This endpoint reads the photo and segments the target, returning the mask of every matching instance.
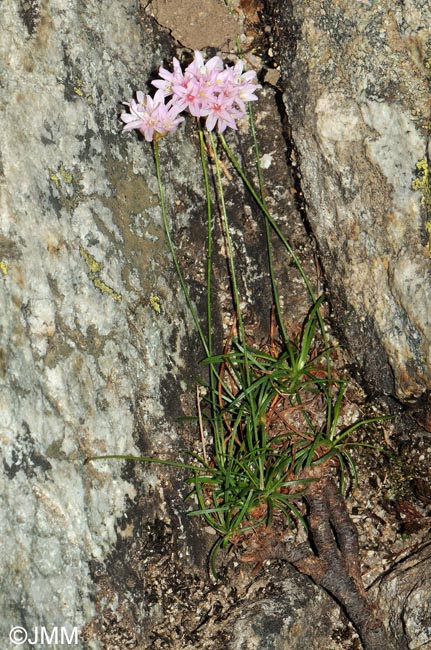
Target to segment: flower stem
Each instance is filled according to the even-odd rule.
[[[212,204],[208,170],[206,155],[204,134],[200,120],[197,120],[199,132],[200,152],[201,162],[204,179],[207,207],[207,315],[207,326],[208,356],[213,355],[212,313],[212,269],[213,247],[213,231],[214,221],[212,211]],[[217,403],[217,392],[216,388],[217,374],[214,364],[211,363],[209,371],[209,400],[211,405],[214,445],[216,457],[220,459],[220,463],[224,463],[225,449],[224,438],[222,429],[218,415],[219,411]]]
[[[212,257],[213,253],[212,236],[213,227],[212,204],[210,191],[208,170],[206,162],[204,134],[199,120],[198,120],[200,151],[201,162],[204,178],[207,207],[207,276],[206,280],[207,284],[207,315],[208,345],[210,356],[213,352],[212,337],[212,309],[211,300],[212,278]]]
[[[265,233],[267,245],[268,257],[268,263],[272,290],[276,313],[278,324],[283,340],[285,347],[293,364],[294,355],[291,344],[284,325],[281,309],[279,293],[275,277],[273,248],[271,238],[270,223],[268,218],[265,218]],[[262,170],[260,162],[260,151],[254,122],[252,106],[249,102],[248,108],[249,116],[249,122],[252,136],[255,155],[260,197],[263,205],[267,209],[264,192],[264,184]]]
[[[314,302],[317,300],[310,282],[299,260],[291,246],[282,233],[279,227],[270,214],[265,203],[258,194],[242,169],[238,160],[227,143],[222,133],[219,135],[220,139],[225,150],[232,163],[252,196],[264,214],[265,217],[292,257],[303,279],[312,300]]]
[[[233,248],[226,208],[218,158],[213,134],[210,130],[209,138],[215,164],[217,184],[220,202],[221,213],[227,250],[231,285],[238,328],[239,342],[243,350],[245,389],[249,388],[252,382],[245,331],[241,309],[240,299],[237,281]],[[248,443],[250,450],[257,443],[260,429],[257,419],[256,408],[256,404],[252,398],[248,402],[252,422],[252,426],[247,428],[247,433],[250,437]],[[263,467],[259,467],[261,485],[263,481]],[[256,440],[252,440],[252,436],[256,436]]]
[[[159,148],[159,144],[156,139],[153,144],[154,146],[154,155],[159,192],[163,224],[167,238],[170,251],[177,273],[186,301],[194,322],[197,331],[203,347],[207,356],[210,356],[210,350],[206,339],[204,335],[194,306],[192,301],[180,266],[177,257],[171,237],[169,224],[166,209],[165,195],[163,185],[161,179]]]
[[[233,248],[226,208],[220,170],[220,166],[218,158],[213,134],[209,131],[209,138],[213,155],[213,159],[215,163],[217,184],[220,202],[221,213],[226,243],[230,276],[232,287],[235,311],[238,325],[239,339],[244,346],[246,342],[238,288],[236,274],[233,252]]]
[[[220,134],[220,140],[225,151],[253,198],[264,214],[265,218],[279,238],[292,258],[302,278],[314,305],[316,305],[317,299],[310,281],[302,266],[300,261],[294,251],[269,212],[263,197],[263,192],[261,197],[255,189],[243,170],[237,158],[227,143],[223,134]],[[318,307],[316,314],[325,349],[324,351],[326,363],[327,380],[331,381],[332,373],[329,347],[329,342],[324,321]],[[331,400],[328,400],[328,406],[327,429],[331,418],[332,405]]]

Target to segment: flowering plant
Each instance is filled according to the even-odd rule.
[[[224,65],[221,57],[215,56],[205,63],[202,53],[195,50],[192,63],[186,67],[184,73],[178,60],[173,58],[173,72],[160,66],[159,72],[160,78],[151,82],[158,89],[154,97],[137,91],[137,101],[132,99],[130,103],[125,103],[131,112],[123,112],[120,117],[125,123],[123,132],[136,129],[142,133],[147,141],[156,140],[175,130],[185,118],[177,116],[185,110],[197,118],[206,117],[205,126],[208,131],[212,131],[217,126],[218,132],[223,133],[227,127],[237,130],[237,120],[243,119],[246,114],[246,102],[257,100],[256,91],[261,88],[256,79],[255,71],[243,72],[244,63],[241,59],[233,66]],[[166,104],[166,97],[171,97]]]
[[[242,560],[262,562],[266,558],[283,557],[327,589],[343,605],[359,632],[365,648],[389,647],[382,622],[376,617],[367,623],[373,608],[367,600],[361,577],[356,529],[348,516],[342,496],[346,477],[356,482],[356,468],[349,449],[352,445],[373,446],[349,441],[351,434],[361,425],[385,419],[381,416],[341,425],[345,396],[345,382],[332,367],[329,343],[321,310],[325,296],[316,297],[312,286],[298,258],[267,208],[258,146],[250,104],[248,110],[256,157],[258,187],[250,181],[224,137],[226,128],[237,129],[237,122],[246,116],[246,103],[257,100],[256,91],[260,89],[253,71],[245,72],[242,59],[233,66],[225,66],[220,57],[214,56],[206,62],[199,51],[195,51],[192,63],[183,70],[178,60],[173,58],[173,70],[159,69],[160,78],[152,82],[157,89],[153,97],[140,92],[127,104],[129,111],[121,114],[124,132],[137,129],[153,147],[163,223],[178,277],[205,353],[203,363],[208,369],[208,379],[203,391],[205,406],[202,411],[197,391],[197,418],[201,439],[200,453],[190,452],[192,463],[159,458],[118,455],[94,456],[88,460],[117,458],[154,463],[186,469],[192,473],[187,482],[197,505],[189,514],[202,516],[218,535],[210,556],[211,571],[216,578],[216,558],[219,550],[231,545],[248,549]],[[197,118],[203,175],[206,190],[208,225],[207,246],[207,332],[203,330],[179,263],[171,236],[160,169],[159,139],[173,131],[184,121],[183,111]],[[275,316],[269,344],[257,346],[246,333],[235,266],[235,259],[214,132],[215,128],[224,152],[263,215]],[[226,247],[234,313],[231,331],[222,353],[214,353],[211,314],[211,289],[214,222],[209,174],[211,164]],[[300,335],[290,339],[285,325],[274,270],[272,239],[274,235],[282,242],[308,290],[311,306]],[[286,520],[293,520],[309,526],[312,542],[309,546],[285,541]],[[210,433],[210,446],[205,439],[205,433]],[[337,490],[336,476],[342,490]]]
[[[327,333],[321,310],[325,296],[316,297],[312,286],[297,256],[267,208],[258,146],[250,104],[248,110],[256,157],[258,187],[251,182],[223,136],[227,127],[237,130],[237,121],[245,117],[248,102],[255,101],[260,88],[254,71],[245,72],[242,59],[233,66],[224,65],[220,57],[214,56],[206,62],[199,51],[195,51],[192,63],[183,70],[178,60],[173,58],[173,70],[159,69],[160,78],[152,82],[157,89],[153,97],[140,91],[127,105],[130,111],[122,113],[123,132],[137,129],[153,146],[163,223],[175,268],[205,354],[203,363],[208,369],[208,382],[204,386],[206,408],[202,413],[198,397],[198,420],[201,437],[201,454],[190,452],[195,464],[159,458],[116,455],[94,456],[88,460],[118,458],[156,463],[189,470],[193,475],[187,479],[198,505],[189,515],[201,515],[219,536],[209,559],[212,572],[215,577],[217,552],[230,544],[238,545],[242,539],[255,539],[261,529],[268,530],[274,521],[280,526],[291,517],[305,524],[306,510],[304,500],[311,506],[319,495],[324,481],[332,480],[331,472],[338,466],[341,490],[347,477],[356,479],[355,466],[349,450],[349,436],[362,424],[383,419],[379,417],[340,426],[346,383],[333,371]],[[203,330],[179,263],[171,235],[160,168],[159,139],[176,129],[183,120],[182,111],[197,118],[202,166],[206,193],[208,222],[207,249],[207,331]],[[237,279],[231,232],[226,206],[219,158],[213,131],[217,128],[219,143],[264,217],[269,272],[275,312],[277,336],[272,335],[270,345],[261,350],[246,334]],[[214,222],[208,166],[213,165],[223,233],[225,239],[234,312],[232,328],[222,354],[214,353],[211,311],[211,289]],[[293,261],[308,291],[311,307],[301,335],[292,341],[285,326],[274,270],[272,238],[275,234]],[[211,434],[211,447],[207,449],[205,430]],[[331,526],[336,529],[337,521],[331,518]]]

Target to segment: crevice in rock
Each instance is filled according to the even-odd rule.
[[[310,486],[304,498],[308,507],[307,522],[309,529],[309,541],[298,544],[278,540],[270,533],[256,549],[250,548],[243,559],[248,561],[253,560],[280,559],[288,562],[328,592],[344,610],[360,636],[364,650],[406,650],[408,645],[399,642],[395,645],[383,623],[377,606],[368,598],[362,581],[357,530],[348,513],[344,499],[332,477],[324,474]]]

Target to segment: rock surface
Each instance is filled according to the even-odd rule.
[[[412,650],[431,648],[431,605],[430,601],[431,585],[431,544],[429,543],[419,550],[414,552],[397,564],[397,566],[374,585],[372,589],[384,612],[388,628],[390,629],[400,648],[406,643],[406,647]]]
[[[254,602],[245,603],[239,612],[234,612],[229,621],[232,625],[232,637],[227,647],[231,650],[320,650],[334,650],[342,647],[342,638],[345,631],[338,607],[324,591],[319,589],[307,578],[284,566],[278,576]],[[353,640],[346,635],[345,640],[350,644]],[[316,616],[318,609],[321,613]]]
[[[268,647],[355,650],[359,641],[332,600],[287,565],[265,565],[256,576],[250,567],[228,563],[225,583],[212,584],[207,574],[207,553],[215,539],[197,520],[188,518],[183,500],[186,488],[182,472],[154,466],[108,462],[83,465],[87,455],[109,453],[142,453],[183,459],[185,446],[194,447],[193,433],[179,429],[176,416],[194,413],[194,398],[189,389],[200,353],[167,249],[163,232],[151,149],[135,135],[120,136],[120,105],[139,88],[144,90],[160,64],[172,60],[172,41],[133,0],[21,1],[8,3],[2,14],[1,57],[7,66],[3,78],[0,140],[2,155],[0,234],[0,413],[0,433],[3,473],[0,479],[1,647],[10,650],[9,629],[17,624],[32,634],[39,626],[78,628],[80,648],[111,650],[121,647],[179,650]],[[187,124],[161,146],[163,167],[168,176],[167,199],[182,262],[198,306],[203,302],[204,199],[195,131]],[[295,245],[309,274],[313,274],[314,260],[294,204],[293,181],[285,163],[284,139],[273,90],[264,88],[256,119],[267,179],[272,182],[267,198],[272,211]],[[226,191],[243,272],[242,287],[245,303],[258,317],[251,327],[265,331],[271,296],[260,268],[266,257],[262,244],[262,226],[239,187]],[[309,306],[294,274],[280,256],[284,306],[301,322]],[[215,271],[219,303],[229,295],[229,286]],[[250,140],[238,152],[244,162],[253,161]]]
[[[135,442],[148,436],[147,452],[169,451],[175,434],[166,411],[170,403],[162,396],[168,382],[176,381],[184,356],[182,349],[188,323],[163,234],[151,149],[134,138],[121,137],[118,116],[122,100],[129,100],[137,86],[144,88],[152,70],[163,60],[162,47],[155,34],[150,43],[140,27],[134,0],[12,3],[2,6],[1,58],[6,66],[2,80],[1,140],[2,160],[2,203],[0,221],[1,340],[0,431],[3,471],[1,477],[1,612],[0,633],[3,647],[13,624],[30,630],[37,626],[82,626],[95,612],[89,560],[102,561],[117,540],[117,520],[137,493],[131,481],[124,478],[120,462],[83,465],[86,456],[107,453],[137,453]],[[156,488],[160,479],[150,468],[142,477],[143,490]],[[180,154],[186,161],[188,148],[185,143]],[[187,165],[192,175],[195,168],[193,160]]]
[[[19,624],[33,639],[42,625],[50,635],[54,625],[79,632],[79,647],[109,649],[138,635],[140,647],[154,647],[150,630],[171,617],[172,584],[208,579],[206,568],[207,553],[214,539],[187,517],[183,499],[187,487],[174,472],[154,466],[128,466],[116,461],[83,465],[87,456],[108,453],[143,453],[179,459],[183,447],[174,418],[181,414],[180,397],[197,366],[186,367],[199,353],[163,234],[152,150],[134,134],[121,137],[120,104],[146,85],[161,63],[171,59],[170,40],[149,19],[144,23],[135,1],[46,2],[10,2],[2,14],[1,56],[6,65],[3,77],[0,143],[2,155],[0,234],[1,328],[0,434],[2,459],[0,526],[1,542],[0,636],[3,648],[9,648],[9,630]],[[183,267],[194,271],[194,292],[199,302],[199,258],[205,263],[201,223],[205,208],[196,135],[185,128],[161,147],[163,167],[171,182],[167,189],[168,205],[180,243]],[[255,262],[246,264],[245,293],[262,301],[262,279],[254,276]],[[251,243],[257,230],[249,213],[246,237]],[[263,125],[276,114],[275,104],[260,117]],[[281,182],[278,193],[289,196],[288,182]],[[265,259],[264,249],[253,243],[258,255]],[[179,648],[184,631],[173,635]],[[276,164],[283,166],[282,144]],[[193,222],[198,224],[197,233],[190,230]]]
[[[335,313],[362,375],[374,393],[393,392],[400,398],[416,397],[431,387],[431,364],[430,251],[429,120],[431,115],[430,70],[431,8],[428,2],[384,0],[380,3],[319,0],[283,0],[279,15],[284,97],[296,148],[308,218],[319,245]]]

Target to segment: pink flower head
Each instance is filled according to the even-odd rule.
[[[129,108],[129,113],[122,113],[121,118],[125,124],[123,132],[136,129],[142,133],[147,141],[159,138],[176,129],[178,124],[185,119],[177,115],[185,109],[196,118],[206,117],[206,128],[211,131],[216,127],[221,134],[227,127],[237,129],[236,121],[244,117],[246,110],[246,102],[257,100],[256,91],[260,88],[254,71],[243,72],[244,63],[241,59],[233,66],[224,66],[222,59],[217,55],[205,62],[202,52],[195,50],[193,60],[183,73],[179,60],[173,57],[173,72],[161,67],[159,69],[160,78],[151,83],[158,89],[153,98],[138,91],[136,100],[126,104]],[[169,96],[173,97],[165,104],[165,100]]]
[[[253,101],[256,101],[258,98],[255,92],[263,87],[259,83],[258,85],[255,71],[249,71],[240,75],[236,75],[235,79],[238,90],[237,104]]]
[[[212,131],[217,124],[218,132],[220,133],[224,132],[227,127],[237,130],[236,120],[244,118],[244,113],[233,106],[233,99],[224,95],[223,93],[220,93],[216,99],[209,105],[206,123],[207,130]]]
[[[185,77],[192,77],[199,82],[208,83],[213,83],[218,72],[223,71],[223,62],[221,58],[217,56],[214,56],[205,63],[202,53],[196,49],[194,52],[194,58],[191,64],[185,69]]]
[[[215,99],[212,86],[213,85],[198,81],[195,77],[190,77],[185,85],[173,85],[173,96],[172,100],[179,110],[188,110],[194,117],[201,117],[207,115],[208,107],[209,103]]]
[[[215,56],[205,63],[202,53],[196,49],[194,54],[194,58],[192,62],[185,70],[183,78],[172,84],[173,98],[173,102],[182,110],[188,110],[194,117],[202,117],[207,115],[211,103],[215,100],[218,89],[216,86],[217,75],[223,70],[223,63],[220,57]]]
[[[175,85],[185,85],[186,81],[180,64],[178,60],[174,56],[173,61],[173,72],[171,72],[162,67],[159,68],[159,74],[161,78],[151,82],[153,86],[157,87],[159,89],[163,90],[165,96],[168,96],[172,94],[172,87]]]
[[[125,124],[122,132],[125,132],[136,129],[142,133],[147,141],[150,142],[166,135],[170,132],[175,130],[180,123],[185,119],[182,117],[177,117],[179,112],[178,108],[170,101],[165,105],[164,100],[165,94],[161,88],[155,93],[154,98],[139,91],[137,93],[137,101],[132,99],[130,103],[124,103],[130,108],[130,113],[122,113],[120,117]]]
[[[249,71],[243,74],[244,60],[239,60],[234,67],[227,66],[219,76],[218,82],[221,86],[225,95],[233,98],[235,103],[241,111],[246,112],[245,102],[254,101],[258,99],[255,93],[262,86],[258,84],[255,71]]]

